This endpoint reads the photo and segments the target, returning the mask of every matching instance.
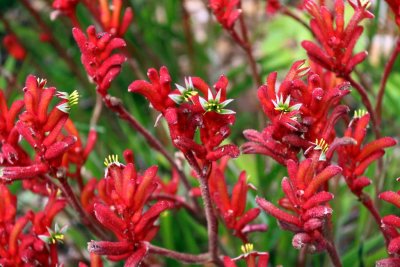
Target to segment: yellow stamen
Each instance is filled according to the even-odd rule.
[[[251,243],[247,243],[241,246],[241,251],[242,249],[243,254],[248,254],[252,252],[254,248],[254,245]]]
[[[119,155],[116,155],[112,154],[105,158],[104,163],[105,166],[108,167],[112,164],[117,164],[119,163],[118,156]]]

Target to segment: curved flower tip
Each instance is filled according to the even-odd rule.
[[[256,202],[265,212],[270,214],[274,217],[280,221],[282,221],[297,226],[301,226],[301,224],[300,220],[296,217],[278,208],[270,202],[264,199],[257,196],[256,198]]]
[[[379,193],[379,198],[385,201],[394,205],[399,208],[400,208],[400,194],[392,191],[387,191],[380,194]]]

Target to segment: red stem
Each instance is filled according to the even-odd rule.
[[[381,123],[382,103],[387,81],[398,55],[399,55],[400,51],[400,37],[397,41],[396,46],[392,52],[388,62],[386,64],[380,86],[378,94],[377,99],[375,110],[377,118],[377,124],[380,125]]]
[[[156,194],[152,194],[150,198],[156,200],[160,200],[165,199],[163,200],[168,200],[172,201],[176,203],[178,207],[180,206],[184,208],[195,218],[201,223],[203,223],[205,224],[206,222],[203,217],[199,214],[197,210],[187,203],[188,202],[184,200],[186,199],[181,198],[178,196],[167,194],[160,193]]]
[[[342,267],[342,264],[338,253],[336,248],[332,242],[325,239],[326,245],[326,249],[331,260],[333,266],[338,267]]]
[[[97,224],[98,222],[85,211],[81,204],[78,200],[72,189],[65,178],[59,178],[60,184],[59,188],[60,188],[63,194],[67,199],[69,203],[79,214],[82,221],[95,235],[104,240],[108,240],[109,237],[107,235]],[[52,178],[47,177],[50,179]]]
[[[362,204],[366,207],[373,217],[375,221],[383,235],[385,239],[386,245],[388,247],[390,240],[390,236],[385,230],[382,226],[381,217],[373,202],[369,196],[363,192],[358,196]]]
[[[186,159],[193,169],[197,174],[199,178],[201,195],[204,203],[204,208],[207,222],[208,238],[208,249],[212,259],[215,264],[219,266],[224,266],[218,256],[218,221],[213,209],[211,197],[208,185],[208,181],[211,171],[211,163],[207,161],[204,165],[203,169],[201,169],[193,155],[194,154],[185,154]]]
[[[209,253],[205,253],[196,255],[194,254],[182,253],[170,250],[153,245],[148,243],[147,245],[148,249],[148,252],[152,254],[160,255],[177,260],[181,262],[187,263],[190,264],[204,264],[210,261],[210,255]]]

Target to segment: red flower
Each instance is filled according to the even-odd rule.
[[[5,185],[0,184],[0,190],[1,196],[0,205],[0,266],[24,266],[29,265],[54,266],[58,264],[57,248],[55,243],[47,244],[40,239],[39,235],[44,235],[48,233],[48,229],[53,223],[53,219],[59,212],[63,210],[66,204],[65,199],[56,199],[56,190],[51,191],[49,199],[43,211],[36,214],[31,211],[26,212],[22,217],[16,218],[16,197],[11,194]],[[27,226],[31,223],[31,226]]]
[[[147,242],[151,241],[158,231],[158,227],[155,222],[163,211],[170,209],[174,206],[172,202],[166,201],[158,201],[149,207],[149,201],[152,194],[158,186],[156,182],[156,177],[157,167],[154,166],[148,169],[141,175],[138,174],[133,163],[121,164],[115,156],[106,159],[107,166],[106,173],[106,177],[98,184],[98,191],[99,197],[97,203],[94,204],[94,212],[96,217],[103,225],[114,233],[118,240],[117,242],[103,241],[91,241],[88,246],[89,251],[99,255],[108,255],[111,260],[119,260],[126,259],[125,266],[137,266],[132,263],[139,264],[147,252]]]
[[[3,166],[8,165],[12,165],[18,163],[23,163],[27,161],[28,156],[25,152],[19,145],[19,134],[15,125],[15,121],[18,115],[22,110],[24,106],[24,102],[21,100],[17,100],[13,102],[10,108],[7,107],[6,99],[2,91],[0,91],[0,141],[2,145],[0,155],[0,164]]]
[[[162,67],[159,75],[155,69],[148,70],[148,76],[151,83],[142,80],[133,82],[129,87],[129,91],[141,94],[147,98],[153,108],[161,112],[169,127],[171,139],[174,145],[185,154],[186,157],[193,163],[197,160],[193,157],[197,157],[202,162],[217,160],[226,155],[233,157],[239,156],[239,151],[237,147],[233,145],[221,145],[222,141],[226,139],[230,133],[230,127],[235,121],[234,112],[224,107],[233,100],[226,99],[226,90],[228,82],[225,76],[221,76],[217,83],[214,85],[215,93],[210,90],[208,85],[204,81],[197,77],[188,77],[185,82],[185,87],[176,84],[177,89],[172,90],[170,83],[171,79],[167,69]],[[197,129],[199,129],[201,144],[194,142],[194,136]],[[202,94],[205,98],[201,97]]]
[[[260,133],[255,130],[246,130],[243,132],[249,142],[243,145],[242,149],[244,153],[261,154],[267,155],[271,157],[281,164],[285,165],[286,160],[290,159],[296,161],[298,153],[303,150],[308,158],[311,156],[308,152],[317,150],[322,160],[328,146],[321,147],[322,143],[331,143],[335,137],[334,126],[338,120],[347,113],[348,109],[346,106],[339,105],[339,101],[349,92],[347,83],[342,83],[334,87],[323,88],[324,81],[319,75],[309,72],[309,68],[302,67],[305,61],[296,61],[277,90],[275,85],[277,77],[277,73],[273,73],[268,76],[266,84],[261,86],[258,90],[258,97],[260,101],[264,112],[272,122]],[[308,84],[301,79],[306,76]]]
[[[306,8],[313,18],[310,23],[311,28],[318,41],[320,46],[310,41],[303,41],[302,44],[311,60],[329,70],[336,73],[340,76],[347,76],[354,68],[354,67],[365,59],[367,55],[366,51],[361,52],[353,56],[353,51],[356,44],[363,31],[363,27],[359,25],[363,19],[370,18],[374,18],[373,14],[368,11],[369,2],[363,3],[359,0],[355,3],[349,1],[349,3],[355,11],[347,25],[344,25],[344,5],[343,0],[339,0],[335,1],[335,11],[331,13],[326,6],[319,6],[313,0],[308,0],[305,5]]]
[[[282,210],[263,198],[257,197],[256,201],[263,210],[277,219],[283,229],[291,231],[295,233],[292,243],[295,248],[299,249],[307,245],[310,250],[315,251],[322,251],[327,247],[323,237],[324,228],[332,213],[332,209],[328,206],[327,202],[334,198],[334,195],[320,189],[332,178],[341,172],[341,168],[337,166],[331,165],[318,172],[316,168],[317,162],[311,159],[307,159],[298,164],[291,160],[287,160],[287,165],[289,178],[285,177],[282,181],[282,188],[286,196],[279,201],[279,205],[291,213]]]
[[[266,267],[268,266],[269,258],[269,254],[265,252],[263,252],[253,251],[253,244],[247,243],[241,246],[243,253],[243,254],[233,259],[226,256],[224,258],[224,266],[227,267],[237,267],[236,263],[234,262],[244,259],[246,263],[246,266],[251,267]],[[258,257],[258,262],[257,260]]]
[[[375,140],[367,144],[363,145],[364,140],[366,136],[367,128],[370,119],[370,115],[361,111],[356,111],[353,119],[350,123],[345,133],[345,137],[353,138],[355,142],[351,145],[343,146],[338,149],[338,163],[343,169],[343,175],[347,184],[353,193],[359,196],[361,195],[363,188],[371,184],[371,180],[364,176],[363,175],[365,171],[373,162],[382,157],[385,153],[384,149],[395,145],[396,141],[390,137],[386,137]]]
[[[26,56],[26,51],[24,47],[21,44],[16,36],[12,34],[7,34],[3,39],[3,44],[9,54],[17,60],[24,60]]]
[[[114,37],[112,34],[106,32],[97,34],[94,26],[89,26],[87,30],[88,37],[86,37],[80,29],[76,28],[73,29],[73,35],[82,53],[81,60],[89,76],[97,86],[98,93],[105,94],[110,87],[111,83],[120,72],[122,63],[126,62],[126,57],[120,53],[116,53],[112,54],[114,50],[123,48],[127,45],[123,39]]]
[[[113,0],[111,9],[109,5],[108,0],[99,0],[100,5],[99,8],[99,13],[103,31],[107,32],[115,36],[122,37],[125,33],[129,26],[133,18],[133,12],[130,7],[126,8],[126,9],[121,20],[120,19],[121,11],[123,4],[123,0]]]
[[[32,161],[28,159],[15,166],[7,166],[1,168],[0,176],[1,180],[10,181],[17,179],[26,179],[39,176],[48,172],[50,168],[57,168],[61,165],[63,155],[74,145],[77,139],[74,135],[65,135],[61,132],[69,116],[69,111],[73,105],[77,105],[79,96],[76,90],[71,94],[56,91],[55,87],[45,88],[46,80],[39,80],[30,74],[27,78],[24,90],[24,105],[25,111],[19,115],[19,119],[13,127],[13,121],[20,107],[19,103],[11,113],[5,133],[9,131],[10,135],[8,139],[10,144],[18,152],[18,146],[14,145],[17,141],[14,139],[19,137],[12,137],[14,131],[23,137],[27,142],[35,151],[35,157]],[[62,100],[48,112],[51,100],[56,97]],[[45,184],[42,184],[43,193],[46,195]],[[10,159],[10,152],[6,151],[5,155]],[[5,148],[11,149],[6,146]]]
[[[233,28],[234,24],[239,17],[241,13],[241,10],[237,9],[238,3],[239,5],[240,0],[209,0],[209,5],[218,21],[223,27],[229,30]]]
[[[54,0],[52,6],[55,10],[58,10],[64,13],[68,16],[74,15],[75,13],[76,7],[80,1],[81,0]]]
[[[226,227],[232,230],[234,235],[242,239],[244,243],[248,242],[247,234],[254,231],[266,231],[266,225],[250,225],[251,222],[257,218],[260,212],[259,208],[253,208],[246,211],[247,195],[248,190],[251,185],[247,183],[246,173],[242,172],[237,182],[234,186],[231,194],[228,193],[228,188],[224,176],[224,171],[228,158],[223,158],[219,167],[215,162],[214,164],[209,179],[210,194],[217,208],[219,216],[224,220]]]

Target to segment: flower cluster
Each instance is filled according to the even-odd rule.
[[[363,188],[367,186],[371,183],[370,179],[364,176],[363,175],[369,165],[383,156],[385,152],[384,148],[395,146],[396,142],[392,137],[386,137],[375,140],[367,144],[363,145],[363,142],[366,136],[367,128],[370,119],[370,115],[362,111],[356,111],[353,119],[350,123],[344,135],[346,137],[353,138],[355,142],[353,145],[341,146],[338,150],[338,163],[343,169],[343,175],[350,190],[357,196],[361,196]]]
[[[165,119],[169,127],[171,139],[176,147],[184,153],[185,157],[193,163],[196,157],[203,163],[211,161],[215,161],[226,155],[233,157],[239,156],[239,151],[237,147],[231,144],[220,145],[230,134],[230,127],[234,122],[235,119],[234,112],[224,107],[232,100],[226,99],[226,90],[228,83],[226,76],[221,76],[214,86],[215,92],[212,92],[208,85],[202,80],[196,77],[189,77],[186,81],[185,87],[176,84],[177,89],[172,90],[171,85],[171,78],[166,67],[161,67],[159,75],[155,69],[149,69],[148,74],[151,83],[142,80],[133,82],[129,87],[129,91],[141,94],[149,100],[153,108],[160,112]],[[195,133],[198,128],[200,132],[200,138],[201,144],[196,143],[195,138]]]
[[[125,34],[127,30],[133,19],[133,11],[130,7],[126,8],[121,19],[121,13],[123,5],[123,0],[113,0],[111,8],[108,0],[91,1],[69,0],[54,0],[52,6],[56,11],[61,13],[65,15],[70,18],[74,26],[80,28],[80,25],[76,18],[76,9],[77,5],[81,2],[89,11],[93,16],[99,23],[103,31],[108,33],[114,36],[121,37]]]
[[[340,83],[335,86],[328,86],[324,87],[324,78],[311,71],[307,67],[303,67],[304,61],[297,61],[293,66],[277,90],[275,85],[277,77],[277,73],[273,73],[268,76],[266,84],[261,86],[258,90],[258,97],[262,105],[263,110],[271,122],[264,130],[260,133],[255,130],[245,130],[244,135],[250,141],[242,146],[243,152],[248,153],[263,154],[271,157],[281,164],[285,165],[285,162],[289,159],[296,161],[298,153],[303,150],[308,157],[312,155],[312,151],[317,151],[322,161],[327,148],[327,144],[331,144],[335,137],[334,126],[338,120],[347,113],[348,109],[346,106],[340,105],[339,101],[349,93],[348,83]],[[301,79],[306,77],[309,83],[306,83]]]
[[[126,259],[125,266],[137,266],[142,260],[147,253],[147,245],[155,236],[159,228],[155,223],[163,211],[175,207],[172,202],[163,200],[157,201],[150,206],[151,195],[158,187],[156,174],[158,170],[156,166],[151,167],[141,174],[137,173],[135,165],[128,158],[126,166],[118,161],[118,157],[114,156],[105,161],[107,165],[105,178],[101,180],[97,186],[98,196],[94,196],[95,198],[93,209],[95,216],[103,226],[113,232],[118,241],[91,241],[88,245],[89,252],[101,255],[108,255],[108,258],[115,261]]]
[[[356,44],[363,31],[363,27],[359,25],[362,20],[375,17],[367,9],[370,5],[369,1],[362,2],[361,0],[357,0],[355,4],[351,1],[348,2],[354,10],[354,13],[345,27],[345,23],[344,12],[345,8],[343,0],[339,0],[335,1],[335,11],[331,12],[325,5],[320,6],[312,0],[306,0],[305,7],[312,17],[310,24],[313,33],[320,44],[320,46],[310,41],[303,41],[302,44],[308,55],[311,60],[329,70],[336,73],[340,76],[345,77],[354,69],[354,67],[365,59],[367,55],[366,51],[360,52],[353,56],[353,51]]]
[[[54,232],[50,229],[53,223],[54,217],[65,208],[66,202],[64,199],[57,199],[57,190],[51,190],[47,204],[42,211],[35,213],[32,211],[28,211],[22,216],[16,219],[16,209],[17,199],[8,189],[5,185],[0,183],[0,266],[32,266],[36,265],[45,266],[55,266],[58,264],[57,243],[63,240],[63,236],[58,235],[56,239],[49,239],[49,233]],[[27,226],[31,223],[30,227]]]
[[[110,87],[111,83],[120,72],[122,63],[124,63],[127,58],[121,53],[116,53],[112,54],[114,50],[123,48],[127,45],[123,39],[115,37],[111,34],[106,32],[97,34],[94,26],[88,26],[87,33],[88,37],[87,38],[79,28],[73,28],[73,36],[81,51],[81,59],[88,75],[97,86],[97,91],[101,94],[105,94]]]
[[[79,95],[76,91],[71,94],[56,91],[54,87],[46,88],[46,80],[40,80],[31,75],[27,78],[24,90],[24,102],[18,101],[14,103],[9,111],[4,107],[4,115],[8,114],[11,116],[5,119],[9,121],[2,128],[2,137],[6,141],[2,148],[3,152],[3,157],[8,160],[9,166],[1,168],[0,180],[8,182],[18,179],[24,179],[33,178],[48,172],[55,172],[61,166],[68,167],[68,162],[63,161],[65,153],[74,146],[78,137],[71,135],[66,135],[62,132],[68,120],[71,107],[77,104]],[[26,152],[22,151],[18,143],[19,134],[34,149],[35,153],[34,159],[29,159]],[[48,112],[50,101],[56,97],[62,100]],[[19,116],[19,120],[14,123],[16,116],[23,108],[23,112]]]
[[[228,30],[232,29],[233,28],[235,23],[239,17],[241,13],[241,10],[237,8],[239,3],[240,3],[240,0],[209,0],[209,5],[211,9],[218,21],[222,26]]]
[[[323,189],[329,180],[341,172],[341,168],[332,164],[318,172],[317,169],[318,162],[315,160],[307,159],[298,164],[291,160],[287,160],[287,166],[289,177],[284,177],[281,185],[285,195],[279,202],[280,206],[291,212],[289,213],[282,210],[266,200],[259,197],[255,200],[263,210],[276,218],[283,229],[291,231],[295,233],[292,243],[295,248],[299,249],[305,246],[312,252],[317,251],[321,251],[326,249],[326,241],[324,236],[324,232],[328,221],[333,211],[329,206],[327,202],[333,199],[334,195],[324,190]]]
[[[210,194],[216,206],[219,215],[223,220],[227,228],[233,230],[233,234],[241,239],[244,243],[248,242],[247,234],[256,231],[266,231],[266,225],[262,224],[248,224],[257,218],[260,212],[259,208],[253,208],[246,211],[247,198],[248,188],[254,188],[252,185],[247,183],[246,172],[241,173],[238,180],[234,186],[231,195],[229,195],[224,173],[228,158],[223,158],[221,164],[214,163],[209,179]]]
[[[397,257],[400,253],[400,235],[396,229],[400,229],[400,217],[393,214],[382,217],[382,227],[388,232],[390,236],[390,240],[389,244],[387,248],[389,254],[393,256],[389,258],[378,261],[376,266],[398,266],[400,263],[400,259]],[[379,198],[389,203],[393,204],[396,208],[400,208],[400,192],[387,191],[380,194]]]

